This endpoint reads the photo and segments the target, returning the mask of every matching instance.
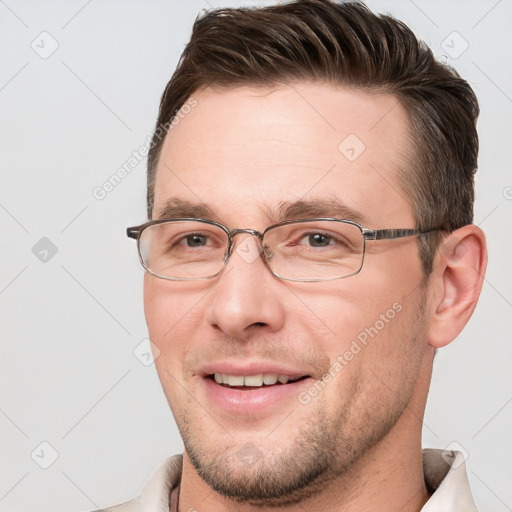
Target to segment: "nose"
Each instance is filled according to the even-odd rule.
[[[247,234],[242,234],[235,239],[231,257],[209,292],[210,302],[205,313],[206,319],[211,326],[222,331],[226,334],[240,338],[247,338],[252,333],[275,332],[283,327],[285,316],[283,298],[284,284],[270,272],[261,254],[261,245],[256,238]]]

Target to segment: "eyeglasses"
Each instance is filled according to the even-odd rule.
[[[280,279],[307,282],[335,280],[355,275],[361,271],[364,260],[366,241],[394,239],[424,234],[436,230],[396,229],[371,230],[351,220],[330,218],[296,219],[269,226],[262,232],[251,229],[230,229],[216,221],[194,218],[152,220],[139,226],[127,228],[127,236],[136,239],[140,262],[147,271],[159,278],[180,281],[190,281],[211,279],[219,275],[231,257],[234,247],[234,236],[244,233],[257,237],[261,244],[257,249],[273,275]]]

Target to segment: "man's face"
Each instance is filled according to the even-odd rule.
[[[325,481],[343,473],[389,433],[424,379],[419,377],[426,355],[423,275],[415,237],[388,241],[368,241],[362,272],[351,277],[325,282],[293,282],[280,280],[270,273],[261,257],[247,259],[240,250],[249,234],[235,237],[235,249],[224,271],[216,279],[191,282],[166,281],[145,273],[145,312],[151,340],[161,350],[155,366],[185,443],[185,451],[201,478],[218,492],[241,501],[275,504],[294,501],[314,492]],[[171,198],[207,204],[226,227],[262,230],[277,221],[271,214],[285,203],[336,200],[358,214],[365,228],[415,228],[411,206],[398,183],[397,174],[410,148],[406,112],[393,96],[311,84],[298,84],[270,90],[240,88],[219,92],[208,88],[193,95],[198,104],[167,134],[156,177],[154,219]],[[213,373],[241,376],[264,374],[271,383],[274,374],[305,378],[292,383],[239,388],[215,383]],[[341,212],[326,211],[314,216],[339,217]],[[191,211],[183,210],[181,217],[191,217]]]

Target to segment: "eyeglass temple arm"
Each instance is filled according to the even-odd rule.
[[[363,237],[368,240],[393,239],[412,236],[428,233],[437,230],[427,230],[425,231],[413,229],[390,229],[374,230],[365,228],[363,231]]]
[[[137,239],[139,235],[140,231],[140,227],[136,226],[138,227],[131,227],[127,228],[126,233],[129,238]]]

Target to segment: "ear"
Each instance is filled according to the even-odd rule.
[[[453,341],[462,330],[471,316],[476,306],[482,288],[487,262],[487,252],[485,236],[481,229],[474,225],[467,225],[450,233],[443,241],[437,252],[433,271],[429,279],[432,291],[431,298],[431,314],[427,341],[433,348],[439,348]]]

